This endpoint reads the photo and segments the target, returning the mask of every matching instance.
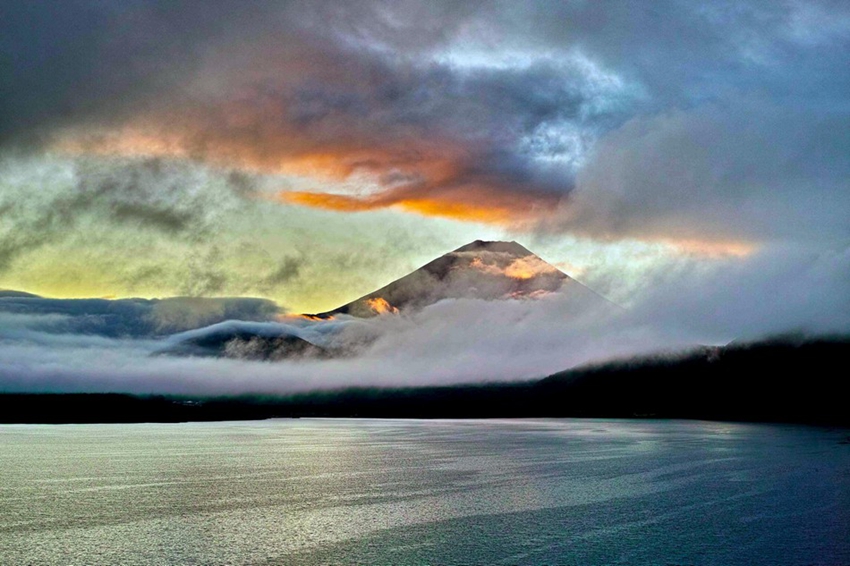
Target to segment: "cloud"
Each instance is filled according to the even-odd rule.
[[[277,197],[281,202],[341,212],[360,212],[391,207],[428,216],[438,216],[466,221],[472,221],[513,226],[536,218],[534,213],[540,209],[548,202],[550,210],[558,204],[560,198],[554,194],[549,197],[530,198],[509,193],[499,194],[492,191],[471,191],[467,189],[453,194],[437,195],[433,192],[427,196],[398,194],[393,191],[370,197],[356,197],[338,194],[288,191],[279,193]]]
[[[118,300],[98,299],[52,299],[34,296],[20,296],[4,293],[0,298],[0,319],[7,321],[4,327],[22,325],[35,331],[56,334],[101,336],[115,338],[140,338],[166,335],[233,319],[252,321],[270,320],[283,312],[281,308],[270,300],[247,298],[211,298],[175,297],[164,299],[122,299]]]
[[[7,174],[0,183],[0,211],[4,221],[0,229],[0,272],[9,268],[18,257],[75,234],[87,232],[88,223],[93,220],[97,228],[108,226],[139,232],[143,236],[158,235],[170,239],[197,240],[219,223],[223,213],[245,205],[240,194],[247,182],[240,177],[222,177],[205,167],[155,158],[130,159],[52,158],[45,159],[8,157],[0,161],[0,166]],[[238,181],[238,189],[231,189],[230,178]]]
[[[79,110],[49,126],[50,112],[40,113],[57,147],[74,152],[158,156],[206,160],[217,165],[270,172],[304,172],[331,180],[365,174],[384,197],[367,201],[370,208],[403,203],[408,210],[429,214],[478,219],[487,205],[487,191],[503,194],[498,219],[525,218],[531,208],[545,209],[570,189],[575,165],[605,122],[618,114],[617,103],[630,97],[621,84],[581,57],[567,56],[536,60],[513,67],[464,67],[421,53],[449,40],[457,17],[471,17],[479,11],[473,8],[457,9],[446,4],[427,9],[366,2],[358,4],[357,16],[332,4],[319,3],[294,15],[289,5],[253,5],[223,33],[205,33],[211,17],[184,5],[168,13],[179,22],[197,22],[186,30],[160,24],[165,16],[157,6],[106,11],[99,34],[111,36],[106,26],[138,18],[140,42],[109,37],[110,41],[127,42],[124,58],[139,57],[142,69],[148,60],[185,43],[196,43],[185,58],[171,52],[173,64],[158,75],[138,77],[138,94],[147,104],[128,98],[128,109],[91,104],[96,120]],[[80,68],[90,65],[103,74],[118,73],[106,62],[99,65],[81,55]],[[409,56],[379,47],[400,48],[399,33],[404,34]],[[77,106],[77,93],[67,93],[71,106]],[[184,70],[179,88],[171,76]],[[38,10],[30,10],[29,18],[47,17]],[[421,30],[421,40],[412,42],[413,29]],[[323,204],[301,198],[299,204]],[[511,195],[521,184],[523,195]],[[560,167],[541,162],[559,160]]]
[[[156,334],[171,333],[193,328],[204,327],[219,321],[232,320],[262,321],[270,319],[284,312],[283,308],[266,299],[242,298],[217,298],[177,297],[154,301],[148,319],[154,327]]]
[[[50,155],[40,158],[0,157],[3,174],[0,178],[0,250],[5,251],[0,276],[2,286],[39,292],[49,296],[146,296],[190,295],[201,296],[265,296],[307,312],[332,307],[350,295],[397,276],[422,261],[479,233],[433,220],[411,225],[407,218],[380,211],[343,219],[325,212],[282,206],[258,195],[279,190],[283,181],[231,170],[222,170],[190,161],[172,159]],[[358,243],[356,251],[338,244],[350,240]]]
[[[232,321],[160,338],[120,338],[84,333],[66,324],[55,308],[0,316],[0,390],[13,391],[123,391],[140,393],[233,394],[256,392],[277,393],[359,385],[414,385],[530,379],[577,365],[639,354],[676,351],[702,344],[721,344],[733,339],[747,340],[789,331],[814,334],[850,332],[850,294],[844,292],[850,275],[850,248],[823,254],[810,248],[782,247],[758,252],[745,258],[728,258],[714,268],[685,264],[655,273],[634,297],[629,309],[589,310],[580,297],[550,295],[536,300],[489,301],[472,299],[448,299],[408,315],[385,314],[368,320],[343,316],[327,322],[294,317],[256,322]],[[163,357],[155,354],[182,341],[222,331],[252,332],[262,336],[294,335],[324,347],[345,348],[357,355],[328,360],[308,359],[267,363],[228,359]]]
[[[813,334],[839,334],[850,332],[850,296],[848,285],[850,278],[850,247],[826,248],[796,244],[781,244],[767,247],[745,258],[728,258],[717,262],[710,268],[695,262],[685,262],[677,269],[657,272],[647,281],[643,291],[631,305],[636,316],[655,320],[676,335],[697,337],[709,341],[726,341],[734,339],[754,339],[767,335],[794,332]]]
[[[369,321],[344,320],[312,324],[319,328],[299,328],[295,325],[269,323],[259,327],[246,323],[224,323],[239,329],[252,329],[260,334],[293,331],[314,339],[321,334],[333,344],[359,344],[359,356],[328,360],[303,360],[263,363],[229,359],[183,358],[156,355],[173,340],[186,338],[188,334],[164,341],[118,339],[87,335],[54,334],[43,332],[2,336],[5,345],[0,354],[0,387],[4,390],[117,391],[204,394],[233,394],[249,392],[283,392],[357,385],[390,385],[503,380],[530,377],[561,368],[572,360],[585,360],[592,352],[587,340],[572,332],[553,333],[545,340],[542,334],[511,334],[510,325],[541,324],[542,308],[535,309],[516,301],[503,310],[486,301],[457,300],[427,308],[412,319],[383,317]],[[471,349],[472,333],[459,331],[457,313],[468,315],[472,310],[483,318],[472,326],[480,334]],[[621,334],[605,342],[608,346],[620,344],[618,352],[629,352]],[[190,334],[218,332],[220,325]],[[551,347],[571,344],[572,348],[555,351]],[[554,306],[559,315],[565,315],[565,309]],[[526,355],[518,355],[529,346]],[[588,323],[585,319],[576,328]],[[541,359],[532,359],[547,352]]]
[[[107,283],[134,286],[155,282],[177,294],[204,295],[299,287],[319,296],[332,287],[367,290],[377,276],[389,278],[420,242],[444,237],[428,223],[415,237],[376,211],[390,209],[492,225],[481,230],[534,230],[542,238],[570,234],[602,241],[639,239],[672,243],[685,253],[633,283],[628,319],[580,318],[564,329],[567,307],[558,303],[441,303],[411,318],[346,323],[333,337],[360,345],[360,361],[270,365],[210,360],[153,360],[148,356],[160,342],[146,338],[232,318],[267,319],[265,307],[138,302],[29,303],[34,310],[7,310],[0,361],[3,383],[21,387],[210,391],[276,390],[347,383],[505,379],[541,374],[580,361],[690,341],[719,340],[801,328],[821,332],[846,330],[850,189],[846,54],[850,48],[850,11],[846,2],[662,1],[638,8],[618,2],[505,2],[267,1],[165,2],[69,0],[61,3],[20,2],[3,11],[0,34],[0,273],[32,271],[31,282],[44,279],[39,264],[68,286],[94,279],[99,249]],[[45,250],[80,257],[76,272],[53,256],[33,261]],[[361,214],[362,224],[346,223],[324,210]],[[589,271],[607,289],[615,279]],[[273,216],[269,207],[304,215]]]
[[[56,128],[68,125],[113,123],[151,105],[164,106],[187,77],[202,64],[205,53],[215,45],[229,41],[228,29],[248,30],[260,23],[259,18],[279,10],[269,8],[273,5],[285,8],[286,3],[256,2],[253,10],[245,10],[243,4],[228,0],[220,0],[203,6],[187,2],[143,2],[132,0],[118,5],[86,0],[73,0],[61,4],[45,3],[21,3],[5,9],[0,36],[0,52],[4,52],[4,63],[0,68],[0,90],[4,103],[0,111],[0,145],[37,146],[44,143]],[[231,26],[220,25],[225,17]]]
[[[305,261],[303,258],[292,256],[285,256],[277,267],[266,279],[267,283],[273,286],[288,282],[300,276],[302,267]]]
[[[464,69],[441,63],[400,63],[384,55],[366,52],[345,60],[322,61],[323,67],[338,68],[340,76],[302,77],[294,84],[285,71],[292,62],[281,62],[283,79],[268,79],[261,88],[251,85],[236,98],[226,97],[199,103],[195,101],[171,113],[148,114],[116,131],[91,133],[72,131],[65,133],[58,146],[66,151],[137,155],[164,155],[207,160],[211,163],[269,173],[307,174],[336,183],[356,177],[373,184],[375,192],[368,197],[310,192],[280,192],[279,197],[286,202],[335,210],[361,211],[398,205],[416,213],[508,223],[549,209],[572,188],[574,170],[591,140],[615,109],[602,98],[626,97],[619,84],[607,84],[588,74],[585,65],[569,61],[545,61],[520,69]]]
[[[349,212],[386,208],[525,229],[533,219],[545,221],[548,229],[612,237],[626,236],[679,238],[771,238],[777,231],[799,236],[788,222],[767,219],[799,212],[798,195],[817,192],[816,207],[804,220],[816,225],[846,209],[846,96],[850,83],[843,55],[850,46],[850,12],[843,3],[827,1],[798,3],[663,1],[638,10],[615,2],[432,2],[427,4],[368,0],[341,5],[335,2],[256,2],[248,6],[224,0],[210,4],[152,2],[111,5],[80,0],[59,5],[22,5],[8,11],[0,36],[11,63],[5,67],[4,113],[0,113],[0,145],[16,149],[34,135],[51,147],[78,153],[155,156],[204,161],[228,169],[311,177],[316,182],[310,190],[283,190],[277,198],[292,204]],[[191,220],[174,210],[124,202],[113,211],[122,218],[177,232]],[[753,223],[727,219],[710,201],[726,196],[756,217]],[[40,244],[31,240],[8,243],[0,258],[10,258]],[[559,201],[573,222],[551,216]]]
[[[850,146],[850,115],[813,112],[806,109],[791,110],[761,101],[731,107],[710,106],[688,111],[675,111],[650,117],[635,118],[601,142],[593,158],[578,176],[577,188],[562,210],[558,228],[603,238],[641,237],[646,238],[760,243],[764,242],[795,241],[847,242],[850,232],[846,219],[850,213],[850,157],[840,148]]]
[[[835,0],[774,3],[724,0],[708,4],[698,1],[663,0],[641,10],[614,0],[585,3],[551,1],[505,4],[489,12],[485,29],[492,30],[491,48],[533,53],[565,46],[578,46],[591,58],[620,76],[633,78],[643,86],[648,107],[653,112],[666,107],[692,107],[710,101],[718,102],[760,93],[781,101],[807,106],[838,105],[850,79],[843,67],[841,52],[850,42],[850,10],[846,4]]]

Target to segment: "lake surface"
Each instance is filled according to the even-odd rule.
[[[819,565],[850,564],[850,431],[798,426],[666,421],[550,420],[494,421],[300,420],[181,424],[0,426],[0,563],[5,565],[184,564],[616,564]]]

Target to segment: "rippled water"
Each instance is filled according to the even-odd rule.
[[[847,431],[792,426],[666,421],[549,420],[521,421],[404,421],[303,419],[248,422],[118,425],[0,426],[0,564],[583,564],[850,564],[850,448]]]

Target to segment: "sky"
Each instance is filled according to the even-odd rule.
[[[625,308],[675,327],[678,336],[704,342],[783,331],[845,332],[850,326],[850,5],[843,1],[768,2],[469,1],[146,1],[71,0],[60,2],[19,2],[4,6],[0,32],[0,286],[53,298],[183,298],[213,310],[208,323],[239,312],[191,299],[246,296],[271,302],[278,313],[326,311],[359,297],[472,240],[516,240],[546,260]],[[17,318],[0,326],[16,337],[25,325]],[[640,347],[668,345],[666,329]],[[253,302],[245,320],[263,321]],[[557,332],[555,320],[534,326]]]

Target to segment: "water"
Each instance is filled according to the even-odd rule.
[[[847,431],[808,427],[672,421],[545,420],[516,421],[406,421],[301,419],[248,422],[120,425],[0,426],[0,564],[57,564],[260,564],[662,564],[775,565],[850,564],[850,448]]]

